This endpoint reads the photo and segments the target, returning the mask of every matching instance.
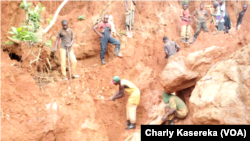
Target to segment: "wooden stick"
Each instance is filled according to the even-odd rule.
[[[20,40],[14,39],[8,36],[7,37],[7,38],[17,44],[20,44],[22,42]]]
[[[49,65],[51,71],[51,65],[48,58],[46,58],[47,61]]]
[[[38,59],[41,59],[39,58],[41,51],[41,47],[39,50],[39,53],[36,59],[30,62],[30,66],[33,67],[31,66],[32,64],[32,63],[36,61],[37,63]]]

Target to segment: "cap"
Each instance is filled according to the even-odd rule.
[[[120,77],[118,76],[114,76],[112,82],[113,84],[119,81],[120,81]]]

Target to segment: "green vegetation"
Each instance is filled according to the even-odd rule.
[[[78,17],[79,20],[84,20],[86,18],[85,14]]]
[[[52,47],[52,40],[49,40],[45,42],[45,45],[49,47]]]
[[[30,26],[23,26],[18,28],[12,27],[11,26],[12,30],[13,31],[8,32],[13,35],[12,38],[15,39],[21,40],[24,41],[36,42],[37,40],[37,38],[34,33],[35,32],[31,32],[27,30],[31,28]]]
[[[31,3],[26,3],[22,2],[20,5],[21,9],[26,9],[24,10],[28,11],[28,8],[33,4]]]
[[[126,34],[126,30],[125,32],[124,30],[120,32],[121,34],[125,35]]]
[[[51,21],[52,17],[51,15],[50,18],[46,19],[48,24],[50,24],[52,20]]]
[[[11,41],[7,41],[3,43],[2,44],[2,45],[13,44],[15,43]]]
[[[30,3],[22,2],[20,5],[21,9],[24,9],[26,13],[26,20],[23,26],[17,28],[15,27],[11,27],[12,31],[8,32],[13,35],[12,36],[13,39],[17,39],[23,41],[36,42],[40,40],[36,35],[36,31],[37,33],[40,27],[41,22],[41,18],[40,13],[45,10],[45,7],[40,3],[35,7]]]
[[[182,3],[180,4],[185,4],[183,3],[189,4],[189,0],[185,0],[180,2]]]

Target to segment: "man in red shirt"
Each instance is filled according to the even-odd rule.
[[[105,14],[104,18],[105,19],[98,24],[99,25],[94,26],[93,30],[101,37],[100,40],[101,46],[101,50],[100,55],[101,61],[103,65],[107,63],[104,61],[104,57],[106,52],[107,44],[110,43],[116,46],[115,49],[116,56],[121,57],[123,56],[119,54],[120,46],[120,42],[116,39],[112,37],[111,32],[111,25],[108,23],[109,15]],[[99,28],[101,29],[101,33],[100,33],[95,29]]]
[[[182,9],[181,14],[180,16],[182,20],[181,23],[182,28],[181,29],[181,38],[182,42],[188,42],[189,38],[190,38],[191,20],[191,16],[188,9],[187,9],[188,7],[186,3],[184,3],[183,6],[183,11]]]

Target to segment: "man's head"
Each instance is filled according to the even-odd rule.
[[[163,100],[166,104],[169,103],[170,98],[174,95],[166,93],[165,89],[162,94],[162,98]]]
[[[165,35],[163,38],[163,42],[165,43],[169,40],[168,39]]]
[[[222,5],[224,0],[218,0],[219,4]]]
[[[107,14],[105,14],[104,17],[104,23],[107,23],[109,19],[109,15]]]
[[[248,5],[246,4],[243,5],[243,10],[246,11],[248,7]]]
[[[65,31],[68,27],[68,23],[67,20],[62,20],[61,24],[62,24],[63,29],[65,29]]]
[[[112,82],[112,83],[116,85],[120,84],[120,77],[118,76],[114,76]]]
[[[216,1],[213,2],[213,7],[216,8],[218,7],[219,3]]]
[[[202,2],[200,5],[200,10],[203,10],[204,6],[204,4]]]
[[[185,3],[184,2],[182,6],[185,11],[188,7],[189,6]]]

